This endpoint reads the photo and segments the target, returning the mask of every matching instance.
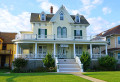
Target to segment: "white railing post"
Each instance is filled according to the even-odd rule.
[[[16,59],[18,56],[19,50],[19,46],[17,42],[16,44]]]
[[[56,43],[54,43],[54,59],[56,55]]]
[[[37,58],[37,43],[35,43],[35,58]]]
[[[99,45],[99,47],[100,53],[99,51],[100,54],[100,58],[101,56],[101,47]]]
[[[108,55],[107,48],[107,44],[105,45],[106,47],[105,46],[106,49],[106,55]]]
[[[75,43],[73,44],[74,48],[74,59],[76,57],[75,48]]]
[[[90,50],[91,60],[92,58],[92,44],[90,44]]]

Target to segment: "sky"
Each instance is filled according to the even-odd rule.
[[[30,17],[30,13],[40,13],[43,11],[45,11],[48,15],[50,12],[50,6],[53,6],[53,12],[56,13],[56,11],[62,6],[60,5],[64,5],[67,10],[71,15],[76,15],[78,12],[80,15],[84,15],[86,19],[87,19],[90,24],[91,25],[87,27],[87,34],[90,35],[95,35],[100,33],[101,32],[116,26],[119,25],[120,25],[120,11],[119,7],[120,3],[120,0],[0,0],[0,31],[3,32],[12,32],[27,31],[31,31]]]

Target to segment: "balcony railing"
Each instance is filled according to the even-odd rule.
[[[12,54],[12,51],[10,50],[0,50],[0,54]]]
[[[30,34],[20,34],[16,35],[16,38],[14,39],[18,39],[31,40],[85,40],[98,41],[106,41],[106,38],[105,37],[95,36],[67,36],[67,37],[52,35],[44,35]]]
[[[98,54],[93,54],[92,57],[92,59],[97,59],[103,57],[107,56],[105,55],[107,54],[100,54],[102,55]]]

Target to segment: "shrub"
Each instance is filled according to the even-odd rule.
[[[48,53],[44,59],[43,60],[44,65],[48,68],[53,67],[55,67],[55,61],[52,57],[52,55]]]
[[[89,66],[91,62],[90,56],[88,52],[83,52],[81,58],[80,59],[82,64],[83,62],[83,67],[85,71]]]
[[[116,66],[117,62],[117,61],[114,57],[110,57],[108,54],[107,56],[99,58],[98,61],[101,68],[102,66],[102,69],[107,70],[114,70]]]
[[[16,69],[19,70],[26,66],[27,64],[27,60],[26,60],[22,58],[17,58],[17,60],[16,58],[14,62],[13,60],[13,64]]]

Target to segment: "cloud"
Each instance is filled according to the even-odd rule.
[[[28,12],[23,12],[20,14],[16,16],[12,14],[7,10],[9,9],[4,8],[0,8],[0,31],[5,32],[16,32],[23,31],[27,31],[31,30],[30,21],[29,23],[30,19],[30,13]]]
[[[90,24],[91,25],[87,28],[88,32],[86,32],[90,35],[95,35],[101,33],[101,32],[109,29],[119,24],[120,21],[113,22],[111,23],[101,17],[95,17],[97,18],[93,17],[95,18],[89,18],[87,19]]]
[[[50,2],[48,1],[50,0],[38,0],[36,1],[40,3],[39,7],[45,11],[48,12],[50,11],[50,6],[53,6],[53,13],[56,13],[57,9],[58,11],[58,6]]]
[[[104,14],[104,15],[109,14],[112,12],[110,8],[106,7],[105,6],[102,10]]]

